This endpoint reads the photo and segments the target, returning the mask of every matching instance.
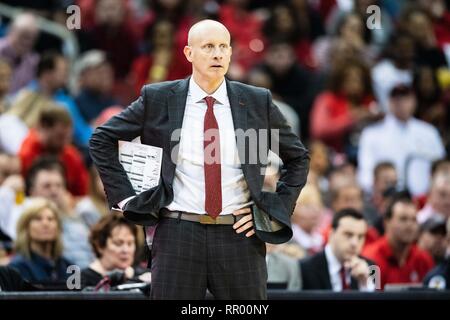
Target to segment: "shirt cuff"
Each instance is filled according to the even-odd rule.
[[[135,197],[136,196],[132,196],[130,197],[129,197],[121,201],[117,204],[119,208],[119,209],[123,210],[123,209],[127,202]]]

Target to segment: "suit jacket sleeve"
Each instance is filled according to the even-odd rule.
[[[145,117],[145,108],[146,96],[144,87],[141,92],[141,96],[123,111],[119,114],[113,117],[103,125],[98,127],[93,134],[90,140],[90,153],[93,160],[97,167],[107,195],[109,206],[114,207],[121,201],[136,194],[129,180],[125,171],[119,161],[118,152],[118,140],[130,141],[141,135],[142,130]]]
[[[269,113],[269,118],[272,137],[271,140],[271,150],[279,156],[283,162],[283,166],[281,169],[281,175],[277,187],[276,192],[284,204],[288,213],[292,214],[298,197],[302,188],[305,185],[309,168],[309,153],[300,140],[292,131],[286,120],[278,108],[272,101],[272,96],[268,90],[268,97],[270,109]]]

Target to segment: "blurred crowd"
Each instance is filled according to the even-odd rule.
[[[227,78],[270,89],[276,104],[310,151],[311,163],[308,181],[300,196],[292,217],[294,236],[288,244],[266,246],[270,286],[290,289],[371,290],[406,285],[446,286],[434,274],[450,261],[450,25],[450,0],[194,0],[2,0],[0,14],[0,265],[10,265],[27,281],[39,288],[66,288],[67,266],[76,265],[81,268],[83,287],[108,288],[112,272],[119,270],[122,282],[152,282],[146,263],[148,256],[143,231],[107,208],[103,186],[89,156],[88,142],[93,130],[134,101],[145,84],[188,77],[192,68],[182,52],[190,25],[208,17],[220,21],[231,31],[233,54]],[[69,30],[77,45],[75,50],[59,33],[49,31],[50,26],[65,27],[70,14],[65,8],[78,4],[81,13],[80,28]],[[266,174],[266,189],[274,191],[279,173],[276,158]],[[367,284],[373,264],[379,267],[381,285],[375,288]],[[5,6],[21,10],[13,18],[3,10]]]

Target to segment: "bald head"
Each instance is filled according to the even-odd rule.
[[[194,80],[203,90],[209,94],[213,93],[223,81],[231,60],[232,50],[230,43],[230,33],[223,24],[213,20],[202,20],[191,27],[188,36],[188,44],[184,47],[183,52],[186,58],[192,65],[192,75]]]
[[[204,38],[207,34],[214,30],[214,31],[218,31],[225,32],[228,38],[228,44],[230,43],[231,37],[229,32],[227,28],[221,23],[217,21],[213,20],[206,19],[198,22],[191,27],[188,34],[188,46],[190,46],[200,39]]]
[[[36,31],[38,30],[37,20],[35,15],[31,13],[27,12],[25,12],[17,15],[14,20],[12,24],[12,30],[17,30],[17,29],[21,30],[25,30]]]
[[[37,19],[35,15],[29,12],[25,12],[16,16],[12,23],[11,28],[8,34],[9,39],[11,44],[15,50],[17,54],[21,55],[31,51],[37,38],[39,32]]]

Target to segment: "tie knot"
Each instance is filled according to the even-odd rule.
[[[205,100],[208,107],[208,108],[212,108],[215,102],[216,101],[214,97],[210,96],[207,96],[203,99]]]

